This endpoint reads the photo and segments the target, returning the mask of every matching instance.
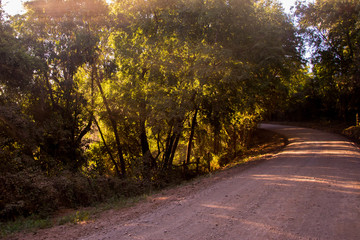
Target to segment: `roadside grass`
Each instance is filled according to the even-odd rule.
[[[57,221],[58,225],[63,225],[68,223],[77,224],[86,221],[88,221],[90,217],[91,213],[90,211],[82,210],[83,211],[79,210],[81,211],[76,211],[76,212],[69,215],[68,215],[62,217]]]
[[[42,218],[38,216],[29,216],[31,217],[24,218],[20,218],[14,221],[8,222],[2,223],[4,222],[0,222],[0,238],[4,237],[13,233],[24,231],[30,231],[36,229],[42,229],[52,227],[53,225],[50,219],[48,218]]]
[[[6,237],[19,232],[30,232],[61,225],[70,224],[78,224],[89,221],[94,221],[101,212],[112,209],[118,210],[119,209],[133,206],[137,203],[146,199],[147,197],[162,191],[163,189],[152,191],[147,194],[144,194],[132,197],[114,197],[104,202],[96,204],[90,207],[77,209],[65,209],[61,210],[55,215],[46,217],[36,216],[32,216],[25,218],[20,218],[14,221],[4,222],[0,222],[0,238]],[[242,154],[235,158],[223,167],[215,172],[217,172],[251,163],[263,158],[265,155],[279,151],[286,145],[287,141],[285,137],[270,131],[263,129],[258,129],[255,132],[249,147]],[[211,172],[205,175],[200,175],[187,181],[185,180],[177,184],[172,184],[164,188],[167,189],[187,184],[195,180],[200,180],[201,178],[213,176],[214,172]]]
[[[125,198],[124,196],[119,198],[115,197],[110,199],[105,202],[97,204],[91,207],[78,209],[71,209],[59,211],[57,215],[46,217],[46,218],[36,215],[28,217],[23,217],[19,218],[14,221],[4,222],[0,222],[0,238],[2,238],[18,232],[30,232],[35,231],[41,229],[50,228],[56,226],[68,224],[79,224],[84,222],[91,221],[95,220],[98,214],[107,210],[114,209],[120,209],[130,207],[143,200],[148,196],[146,194],[138,196]]]

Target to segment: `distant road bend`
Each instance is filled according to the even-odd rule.
[[[197,184],[202,185],[200,189],[185,191],[186,186],[179,187],[171,194],[164,193],[156,195],[151,201],[159,203],[141,203],[134,207],[138,214],[124,218],[107,215],[107,220],[102,216],[94,222],[77,227],[81,228],[68,238],[89,240],[98,239],[149,239],[153,240],[166,239],[192,240],[225,239],[321,239],[328,240],[332,239],[360,240],[360,153],[358,148],[352,143],[340,136],[320,131],[298,127],[267,124],[262,124],[260,127],[286,135],[289,139],[289,144],[284,150],[267,160],[246,169],[232,169],[202,180]],[[118,216],[131,210],[116,210]],[[55,238],[57,230],[53,230],[55,235],[46,235],[50,238]],[[59,229],[57,234],[64,233],[67,229]],[[212,184],[203,184],[204,180]]]

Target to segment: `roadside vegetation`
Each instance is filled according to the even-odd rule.
[[[326,1],[318,0],[313,3],[298,2],[292,16],[285,14],[277,0],[210,0],[117,0],[110,4],[103,0],[32,0],[25,3],[27,11],[22,15],[7,17],[0,7],[0,211],[1,227],[24,218],[46,219],[61,209],[86,207],[113,199],[130,199],[221,169],[226,166],[267,144],[258,137],[257,124],[263,120],[285,120],[304,121],[314,119],[338,120],[352,126],[360,104],[360,75],[359,71],[360,47],[360,4],[355,1]],[[311,59],[304,58],[306,44],[311,47]],[[48,226],[48,222],[36,219],[32,225]],[[79,213],[65,223],[88,217]]]
[[[102,212],[112,209],[120,209],[132,206],[140,201],[143,201],[155,194],[164,190],[180,185],[185,185],[201,179],[201,177],[206,177],[209,175],[203,175],[197,174],[186,178],[181,175],[159,188],[155,187],[139,190],[140,185],[132,184],[133,189],[128,189],[135,194],[132,196],[119,196],[113,191],[108,198],[101,201],[94,202],[86,207],[61,208],[52,214],[45,212],[41,214],[36,214],[26,217],[18,217],[12,221],[5,221],[0,223],[0,236],[5,237],[18,232],[36,232],[37,230],[65,224],[82,224],[83,222],[94,221]],[[224,162],[221,168],[211,174],[228,169],[238,167],[242,167],[248,164],[256,164],[264,159],[268,155],[281,150],[287,143],[286,138],[273,132],[262,129],[258,129],[254,133],[253,137],[249,145],[249,148],[236,158],[231,160],[225,164]],[[91,189],[87,189],[91,195]],[[56,196],[53,197],[55,201]]]

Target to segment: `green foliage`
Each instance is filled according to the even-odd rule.
[[[345,120],[349,120],[359,110],[360,102],[359,94],[360,89],[359,57],[360,57],[359,16],[360,6],[358,1],[328,1],[318,0],[313,3],[305,4],[299,3],[297,7],[296,14],[299,20],[299,26],[302,29],[304,38],[312,47],[313,52],[311,59],[313,66],[313,71],[314,77],[311,84],[314,97],[320,100],[320,111],[324,111],[330,117]]]
[[[290,79],[290,72],[294,70],[289,65],[298,60],[297,49],[299,42],[295,35],[295,30],[288,18],[281,12],[279,6],[270,2],[260,2],[254,6],[250,1],[236,1],[232,2],[218,1],[207,2],[199,5],[197,1],[182,1],[170,2],[164,7],[162,2],[152,1],[139,1],[127,8],[120,1],[113,9],[122,9],[119,22],[128,16],[127,25],[114,32],[111,38],[111,43],[114,48],[119,72],[112,82],[113,88],[123,88],[120,95],[107,94],[114,97],[111,103],[117,103],[122,112],[122,119],[130,120],[123,135],[127,144],[135,147],[127,150],[137,158],[130,160],[130,165],[142,158],[144,170],[147,173],[146,162],[156,160],[157,164],[151,164],[167,168],[174,164],[181,164],[184,159],[183,149],[188,145],[194,145],[194,152],[210,152],[216,155],[230,147],[222,143],[226,137],[225,125],[231,125],[233,116],[239,113],[257,116],[273,103],[274,107],[286,93],[286,84]],[[196,131],[197,136],[202,131],[214,135],[209,138],[204,136],[200,147],[193,142],[186,142],[193,135],[187,130]],[[199,111],[197,125],[194,130],[190,118],[196,109]],[[142,147],[149,148],[150,156],[146,161]],[[137,135],[131,134],[143,131],[145,137],[145,143]],[[269,33],[269,38],[263,38],[263,32]],[[136,150],[136,141],[141,143]],[[253,31],[258,28],[265,31]],[[270,36],[278,36],[274,40]],[[273,95],[280,98],[275,100]],[[264,22],[270,23],[264,26]],[[129,132],[132,126],[134,130]],[[126,136],[132,138],[127,140]]]
[[[13,233],[19,232],[22,231],[27,231],[35,229],[41,229],[51,227],[52,225],[51,221],[49,219],[45,219],[37,217],[31,216],[32,217],[24,218],[20,218],[14,221],[8,222],[0,222],[0,237],[5,237]]]
[[[96,203],[102,202],[114,197],[121,198],[128,198],[146,193],[152,189],[157,189],[156,185],[147,185],[139,181],[109,177],[101,177],[99,176],[91,178],[78,173],[64,172],[58,173],[58,176],[49,177],[40,172],[21,171],[13,174],[7,173],[2,174],[0,178],[0,189],[2,193],[0,197],[0,220],[14,220],[19,216],[32,216],[30,215],[46,216],[50,215],[60,208],[75,208],[85,206],[90,206]]]
[[[0,54],[5,56],[0,69],[0,160],[1,172],[7,176],[3,188],[10,192],[4,195],[0,207],[4,217],[54,211],[59,206],[75,207],[88,205],[106,199],[111,195],[128,196],[163,187],[173,182],[217,169],[246,150],[257,124],[265,114],[271,113],[287,100],[299,84],[294,83],[293,73],[299,74],[301,42],[291,21],[275,1],[225,0],[203,1],[199,0],[163,1],[155,0],[115,1],[110,6],[103,0],[33,0],[26,3],[27,12],[1,24]],[[41,196],[37,203],[31,193],[25,202],[23,194],[29,191]],[[16,186],[23,176],[33,179]],[[56,203],[50,206],[46,202]]]
[[[0,19],[0,57],[0,76],[1,96],[5,96],[10,97],[16,94],[29,90],[32,84],[31,81],[32,73],[34,69],[37,60],[33,58],[26,53],[26,49],[23,44],[23,41],[15,37],[15,34],[9,23],[6,22],[2,19]]]
[[[63,217],[58,221],[59,225],[63,225],[69,223],[77,224],[83,222],[83,221],[87,221],[89,219],[90,213],[86,211],[77,211],[73,214],[69,215]]]

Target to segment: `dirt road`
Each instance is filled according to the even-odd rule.
[[[342,137],[332,134],[304,128],[264,124],[261,127],[281,133],[289,138],[289,144],[284,150],[260,163],[245,169],[235,168],[203,179],[197,182],[158,194],[151,199],[127,210],[109,211],[93,222],[75,226],[63,226],[48,230],[39,231],[34,238],[39,239],[81,239],[85,240],[110,239],[157,239],[205,239],[327,239],[360,239],[360,153],[357,147]]]

